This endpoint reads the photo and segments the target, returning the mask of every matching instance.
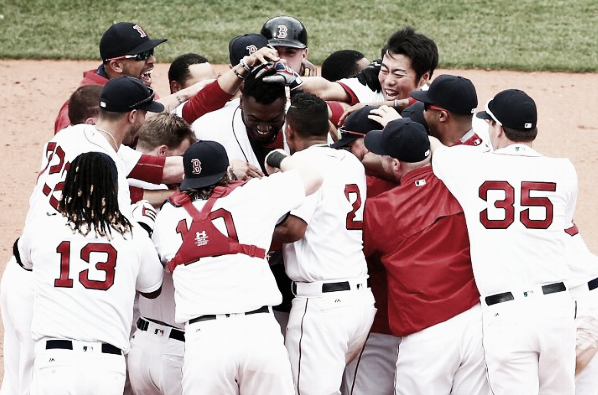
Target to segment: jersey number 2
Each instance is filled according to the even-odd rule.
[[[80,252],[80,258],[89,264],[92,253],[103,253],[106,257],[105,261],[96,263],[95,268],[106,273],[105,280],[101,281],[89,279],[89,269],[79,272],[79,281],[86,289],[108,290],[114,283],[117,252],[112,245],[100,243],[89,243],[82,248]],[[73,281],[70,277],[70,242],[65,241],[60,243],[56,250],[60,255],[60,277],[54,280],[54,286],[57,287],[73,288]]]
[[[534,191],[547,191],[552,192],[556,191],[556,183],[522,181],[521,186],[521,200],[520,205],[523,207],[543,207],[545,211],[545,219],[535,220],[530,218],[530,208],[521,211],[519,218],[520,222],[528,229],[546,229],[552,224],[553,218],[553,205],[548,197],[534,197],[530,195]],[[480,213],[480,221],[486,229],[507,229],[515,220],[515,188],[505,181],[485,181],[479,189],[479,197],[485,201],[487,201],[488,192],[492,190],[501,191],[505,192],[505,199],[494,201],[494,207],[504,210],[504,219],[489,219],[487,208]]]
[[[361,198],[359,189],[356,184],[346,184],[345,187],[344,192],[347,199],[350,203],[352,200],[351,195],[355,195],[352,205],[352,210],[348,212],[346,219],[346,228],[349,230],[363,230],[363,222],[355,219],[357,212],[361,206]]]

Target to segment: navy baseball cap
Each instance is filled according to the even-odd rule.
[[[241,59],[245,56],[251,55],[261,48],[268,45],[268,40],[262,34],[251,33],[235,37],[229,43],[229,56],[231,65],[234,66],[238,65]]]
[[[424,103],[419,101],[404,109],[401,113],[402,118],[408,118],[423,125],[429,135],[430,134],[428,126],[424,116]]]
[[[530,130],[536,128],[537,120],[537,109],[535,101],[523,91],[515,89],[508,89],[499,93],[492,99],[487,102],[485,111],[478,112],[476,116],[482,119],[493,120],[502,126],[517,130]]]
[[[440,75],[431,83],[427,91],[415,91],[411,93],[412,97],[424,103],[437,106],[457,114],[468,115],[474,114],[478,103],[476,91],[472,82],[465,77],[449,75]]]
[[[383,130],[376,130],[372,131],[365,136],[364,142],[367,149],[375,154],[389,156],[403,162],[413,163],[420,162],[430,156],[431,152],[429,138],[423,125],[408,118],[403,118],[389,122]]]
[[[128,55],[134,55],[145,52],[154,48],[158,45],[168,40],[166,39],[150,39],[144,29],[137,24],[128,22],[121,22],[113,25],[104,33],[100,41],[100,54],[102,61]]]
[[[337,142],[331,144],[331,148],[343,148],[359,138],[363,137],[372,130],[378,130],[382,125],[375,121],[368,118],[371,110],[378,109],[374,106],[366,106],[350,114],[347,118],[345,123],[339,130],[341,137]]]
[[[220,181],[227,172],[229,165],[229,160],[225,149],[219,142],[205,140],[201,140],[196,142],[187,149],[183,155],[184,173],[184,178],[179,189],[185,191],[185,190],[202,188],[213,185]]]
[[[134,77],[124,76],[120,76],[109,80],[103,88],[101,93],[99,107],[104,110],[112,112],[123,113],[138,109],[153,112],[160,112],[164,111],[164,106],[160,103],[154,101],[154,91],[148,87],[140,80]]]

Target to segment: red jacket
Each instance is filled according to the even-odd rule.
[[[398,337],[408,335],[449,319],[467,310],[479,302],[479,294],[474,280],[469,251],[469,240],[463,210],[457,201],[439,179],[435,177],[429,165],[409,173],[401,179],[401,185],[366,201],[364,221],[364,251],[367,256],[379,256],[387,271],[388,289],[388,312],[391,332]]]

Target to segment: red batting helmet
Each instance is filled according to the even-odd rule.
[[[302,49],[307,48],[308,38],[307,31],[304,25],[298,20],[289,16],[280,16],[269,19],[263,26],[260,33],[267,38],[271,46],[284,46]]]

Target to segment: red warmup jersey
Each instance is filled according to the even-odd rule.
[[[389,327],[388,308],[388,298],[386,270],[380,261],[379,257],[374,256],[366,257],[371,290],[375,298],[377,311],[371,328],[371,332],[385,334],[392,334]],[[378,178],[370,176],[366,176],[367,188],[367,199],[372,198],[397,186],[398,184]]]
[[[401,179],[401,185],[367,200],[364,221],[364,251],[367,256],[378,255],[387,270],[389,303],[388,308],[390,327],[393,335],[405,336],[447,320],[479,303],[479,294],[474,280],[469,251],[469,240],[462,208],[441,181],[435,177],[429,165],[410,173]]]

